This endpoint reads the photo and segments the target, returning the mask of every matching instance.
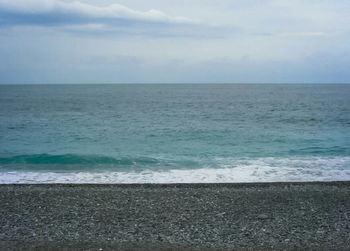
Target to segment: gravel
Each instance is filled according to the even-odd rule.
[[[214,184],[181,184],[89,185],[70,184],[30,185],[0,185],[0,250],[180,250],[253,250],[275,249],[280,250],[350,250],[350,182],[308,183]]]

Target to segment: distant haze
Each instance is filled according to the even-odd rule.
[[[350,83],[350,0],[313,0],[309,1],[295,0],[180,0],[176,1],[160,0],[141,1],[137,0],[0,0],[0,84],[29,83]]]

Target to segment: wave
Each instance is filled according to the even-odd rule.
[[[220,183],[243,182],[276,182],[299,181],[333,181],[350,180],[350,157],[347,156],[343,157],[306,157],[272,158],[274,157],[250,159],[220,158],[215,159],[216,165],[214,166],[207,164],[199,168],[193,168],[189,167],[181,169],[172,167],[159,169],[144,169],[138,170],[134,168],[124,169],[100,169],[67,171],[57,170],[53,171],[47,170],[43,171],[37,170],[6,170],[0,171],[0,183],[104,183],[113,184],[126,183]],[[155,163],[160,163],[158,159]]]
[[[62,172],[25,172],[21,171],[5,172],[0,172],[0,184],[29,183],[77,183],[81,184],[86,183],[120,184],[153,183],[227,183],[254,182],[281,182],[304,181],[346,181],[350,180],[350,170],[334,170],[328,169],[304,170],[288,168],[284,168],[277,170],[273,168],[263,167],[256,168],[254,167],[246,167],[242,168],[234,168],[212,169],[208,168],[183,170],[151,171],[133,172]]]
[[[115,158],[106,156],[96,155],[88,155],[66,154],[59,155],[39,154],[35,154],[33,155],[21,155],[9,157],[4,157],[0,158],[0,165],[14,165],[18,167],[22,166],[23,168],[29,165],[32,169],[35,165],[40,166],[46,166],[53,165],[56,169],[58,165],[59,166],[78,166],[83,165],[87,166],[102,165],[110,166],[108,165],[119,166],[144,165],[154,165],[159,164],[159,160],[152,158],[145,157],[133,158]]]

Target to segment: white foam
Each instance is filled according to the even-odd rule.
[[[350,180],[350,157],[333,157],[331,158],[269,158],[247,159],[218,159],[217,161],[221,164],[221,168],[179,169],[160,171],[124,172],[111,171],[97,172],[49,172],[17,171],[6,171],[0,172],[0,184],[25,183],[112,183],[118,184],[125,183],[219,183],[262,182],[312,181],[339,181]]]

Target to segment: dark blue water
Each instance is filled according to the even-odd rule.
[[[196,182],[245,181],[350,179],[350,85],[184,85],[32,85],[0,86],[0,166],[2,182],[53,182],[57,181],[84,182],[88,180],[92,182]],[[106,176],[97,178],[102,173]]]

